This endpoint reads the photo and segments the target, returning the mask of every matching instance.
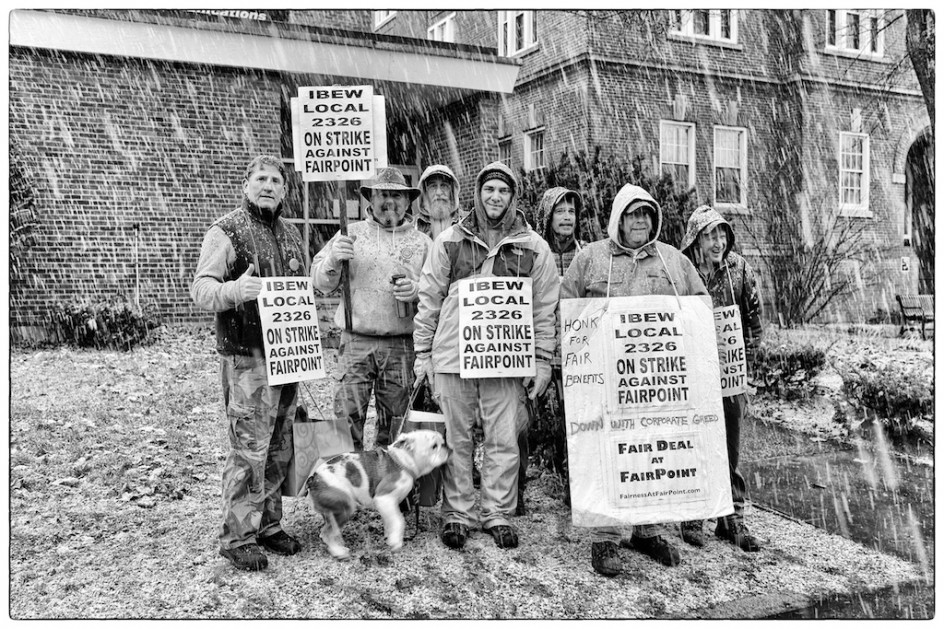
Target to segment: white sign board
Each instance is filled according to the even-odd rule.
[[[262,327],[268,381],[269,387],[326,377],[314,292],[309,278],[301,276],[262,277],[263,287],[257,299]]]
[[[747,371],[744,336],[740,310],[737,305],[727,306],[714,309],[714,315],[721,371],[722,397],[729,397],[747,392]]]
[[[528,377],[536,375],[533,320],[533,304],[532,281],[531,277],[478,277],[458,280],[460,340],[460,378]]]
[[[560,301],[563,382],[572,503],[573,525],[590,527],[672,522],[716,517],[733,513],[720,384],[719,358],[715,339],[712,310],[702,297],[651,296],[600,299],[567,299]]]
[[[386,150],[385,105],[383,97],[373,95],[373,86],[326,86],[322,87],[300,87],[298,98],[292,98],[293,150],[296,170],[301,172],[303,181],[333,181],[370,179],[374,177],[376,167],[386,167]]]

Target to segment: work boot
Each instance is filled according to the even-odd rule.
[[[660,535],[643,538],[633,534],[630,539],[629,543],[630,547],[646,555],[664,565],[671,567],[680,564],[680,555],[677,549]]]
[[[592,542],[591,547],[591,564],[595,571],[602,575],[610,577],[619,574],[622,568],[616,543],[609,541]]]
[[[718,519],[715,531],[715,535],[720,538],[726,540],[742,549],[746,552],[758,552],[761,548],[760,541],[755,536],[751,535],[747,527],[741,520],[737,520],[730,522],[725,519]]]
[[[499,548],[517,548],[519,540],[516,532],[510,525],[498,525],[483,529],[486,533],[490,534]]]
[[[703,527],[704,522],[700,519],[695,521],[690,521],[682,522],[680,526],[682,539],[687,543],[693,546],[700,547],[705,546],[706,542]]]
[[[257,571],[265,569],[268,564],[267,558],[258,545],[254,543],[250,543],[230,549],[220,548],[219,554],[229,560],[237,569],[249,571]]]
[[[285,532],[281,530],[273,535],[261,538],[257,538],[257,542],[266,549],[277,554],[284,555],[293,555],[301,551],[301,546],[297,540]]]
[[[469,534],[469,530],[467,526],[463,524],[455,522],[450,522],[445,525],[441,534],[441,539],[446,546],[455,549],[461,549],[464,545]]]

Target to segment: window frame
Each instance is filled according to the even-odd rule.
[[[450,43],[455,43],[456,32],[455,31],[455,22],[456,12],[453,11],[427,28],[427,39],[435,41],[440,41]],[[438,27],[443,27],[444,37],[441,39],[437,39],[434,35]],[[444,34],[449,33],[451,37],[447,39]]]
[[[675,35],[699,41],[738,45],[738,17],[739,11],[735,9],[676,9],[673,14],[673,22],[669,32]],[[708,11],[708,34],[695,33],[695,13],[701,11]],[[730,37],[721,36],[722,24],[722,11],[728,11],[730,18]]]
[[[667,126],[673,126],[684,127],[689,130],[688,143],[688,156],[689,160],[687,164],[689,177],[688,175],[687,190],[695,187],[695,135],[696,127],[696,123],[672,120],[659,120],[659,173],[661,177],[664,174],[662,168],[664,164],[681,164],[681,162],[664,162],[663,159],[664,132]]]
[[[538,45],[537,36],[536,10],[498,10],[498,56],[513,57],[526,53]],[[513,49],[513,44],[516,40],[514,29],[515,20],[519,15],[523,16],[523,22],[522,47]],[[507,29],[503,34],[503,28],[507,25]]]
[[[546,134],[546,127],[543,126],[535,128],[524,133],[525,143],[523,153],[523,165],[526,172],[543,172],[547,167]],[[539,152],[541,164],[537,167],[534,162],[534,156],[535,152],[533,146],[534,139],[537,135],[541,137],[541,147]]]
[[[712,153],[713,157],[712,172],[712,196],[715,206],[730,208],[747,209],[747,128],[723,125],[715,125],[713,129],[713,148]],[[718,150],[719,146],[718,137],[718,131],[727,132],[738,132],[740,184],[740,198],[737,202],[719,201],[717,197],[717,171],[719,167]]]
[[[375,30],[393,19],[397,15],[397,10],[373,10],[373,27]]]
[[[508,136],[503,138],[498,139],[497,143],[498,147],[498,160],[513,170],[514,170],[513,140],[512,136]],[[507,160],[503,155],[503,148],[507,147]]]
[[[838,162],[838,198],[840,215],[844,217],[860,217],[869,218],[873,216],[870,207],[870,138],[869,134],[840,131],[837,154]],[[862,154],[862,171],[844,168],[843,160],[844,153],[843,140],[848,137],[859,138],[863,139]],[[843,183],[844,175],[848,172],[861,174],[861,203],[845,203],[843,194],[844,188]]]
[[[825,51],[839,54],[861,56],[876,59],[885,59],[885,37],[884,30],[885,15],[882,9],[828,9],[826,21],[826,42],[824,47]],[[858,33],[859,45],[854,47],[850,41],[851,36],[848,24],[850,16],[856,16],[859,21]]]

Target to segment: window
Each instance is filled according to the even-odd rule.
[[[840,153],[839,157],[840,189],[840,208],[843,214],[868,215],[869,207],[869,135],[853,133],[840,133]]]
[[[545,158],[545,133],[543,128],[529,133],[525,134],[524,166],[526,171],[543,171],[546,165]]]
[[[827,19],[826,49],[839,52],[849,52],[859,55],[866,55],[880,57],[884,55],[884,34],[882,10],[827,10]]]
[[[455,42],[455,11],[436,23],[428,28],[428,39],[437,41],[450,42]]]
[[[377,28],[391,19],[395,16],[397,10],[373,10],[374,28]]]
[[[671,175],[677,184],[688,188],[694,187],[694,124],[665,121],[660,121],[660,173]]]
[[[498,141],[499,157],[499,161],[503,163],[514,170],[512,154],[512,143],[511,138],[509,138]]]
[[[537,29],[535,11],[504,10],[498,12],[499,38],[499,56],[512,56],[535,45],[537,41]]]
[[[722,127],[714,127],[714,170],[715,182],[714,189],[715,203],[722,205],[735,205],[746,206],[746,130],[742,128]]]
[[[701,39],[707,39],[729,43],[737,43],[737,11],[729,9],[721,10],[673,10],[671,31],[680,35]]]

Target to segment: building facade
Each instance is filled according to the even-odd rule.
[[[499,158],[525,174],[552,169],[563,153],[600,151],[614,160],[639,158],[652,174],[670,174],[701,203],[711,204],[735,222],[742,250],[761,272],[768,317],[776,318],[779,306],[766,260],[788,246],[770,226],[787,226],[807,249],[836,234],[854,234],[867,253],[838,269],[857,285],[849,299],[824,317],[860,320],[895,309],[894,294],[934,290],[928,256],[919,245],[913,216],[922,203],[933,207],[933,148],[927,112],[905,55],[903,11],[797,10],[537,11],[276,11],[254,16],[219,12],[91,11],[16,11],[11,14],[10,81],[10,135],[35,205],[32,244],[19,255],[11,283],[11,326],[25,330],[38,330],[52,302],[119,292],[156,305],[170,321],[199,321],[210,316],[193,310],[187,292],[205,228],[237,203],[244,163],[257,152],[276,152],[292,163],[290,99],[301,85],[370,84],[388,99],[388,159],[414,180],[431,163],[447,163],[460,177],[463,205],[469,206],[475,173],[487,162]],[[329,187],[293,181],[287,210],[305,234],[312,256],[337,228],[340,208]],[[349,217],[364,215],[354,181],[346,189]]]

